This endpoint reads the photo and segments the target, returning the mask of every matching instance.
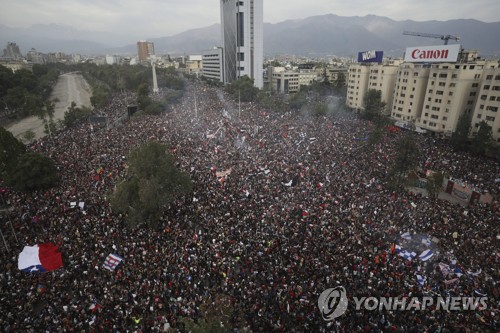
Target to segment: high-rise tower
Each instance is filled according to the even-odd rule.
[[[137,43],[139,62],[146,62],[150,56],[155,56],[154,43],[144,40],[142,40],[137,42]]]
[[[241,77],[246,75],[254,80],[254,85],[261,89],[263,85],[263,0],[221,0],[221,22],[222,44],[224,55],[224,79],[225,83],[229,83]]]

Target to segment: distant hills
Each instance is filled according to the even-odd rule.
[[[397,21],[384,17],[370,15],[362,17],[344,17],[330,14],[295,20],[289,20],[274,24],[264,23],[264,55],[291,54],[309,56],[335,55],[340,56],[355,56],[359,50],[381,50],[390,56],[402,56],[405,48],[410,46],[443,44],[440,39],[417,37],[403,35],[402,31],[410,31],[459,36],[463,47],[467,49],[478,49],[483,57],[500,57],[500,22],[488,23],[470,19],[463,19],[444,21]],[[110,53],[136,55],[136,41],[116,33],[82,31],[69,27],[63,27],[56,25],[36,25],[26,29],[11,28],[0,24],[0,46],[2,50],[8,41],[16,41],[24,54],[33,47],[42,52],[62,51],[68,53],[80,53],[89,55]],[[154,42],[157,54],[194,54],[220,44],[220,24],[215,24],[210,26],[186,31],[172,36],[147,39]]]

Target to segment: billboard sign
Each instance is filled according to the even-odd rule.
[[[438,45],[432,46],[410,47],[406,49],[404,61],[407,62],[424,62],[428,63],[447,62],[456,62],[461,48],[461,44],[456,44],[454,45]]]
[[[383,58],[383,51],[378,51],[372,50],[374,51],[367,51],[359,52],[358,55],[358,62],[364,62],[362,63],[372,62],[381,63]]]

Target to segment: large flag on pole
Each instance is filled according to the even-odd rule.
[[[103,265],[103,267],[111,271],[114,271],[119,264],[123,261],[123,258],[120,256],[116,254],[112,254],[112,253],[107,256]]]
[[[25,246],[19,255],[18,264],[18,269],[27,272],[43,272],[52,271],[57,269],[63,267],[62,256],[57,246],[51,243],[45,243],[32,246]]]

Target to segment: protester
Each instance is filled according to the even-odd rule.
[[[466,207],[442,200],[435,201],[417,194],[392,192],[385,183],[395,153],[395,142],[403,133],[386,133],[383,141],[371,147],[366,139],[373,125],[348,112],[337,111],[321,118],[302,112],[265,110],[256,104],[243,103],[240,120],[237,105],[217,88],[204,86],[195,90],[190,87],[179,104],[161,116],[124,117],[128,95],[118,94],[101,112],[109,117],[109,128],[100,129],[87,123],[35,142],[30,148],[55,159],[61,178],[59,187],[30,194],[10,192],[7,198],[13,210],[11,217],[18,241],[5,225],[2,230],[12,251],[3,251],[1,259],[0,330],[6,332],[156,332],[182,331],[181,317],[200,320],[200,304],[226,295],[235,314],[231,320],[237,328],[257,332],[492,332],[499,330],[498,245],[500,214],[497,203],[499,191],[500,166],[495,162],[453,151],[445,141],[419,136],[417,143],[422,152],[421,167],[444,172],[490,192],[495,198],[494,204]],[[190,173],[194,186],[192,194],[172,204],[165,212],[159,229],[126,229],[124,217],[112,213],[108,200],[114,188],[126,175],[128,151],[149,140],[155,140],[168,146],[183,170]],[[350,296],[414,296],[431,295],[477,297],[477,292],[488,296],[488,310],[476,311],[357,311],[351,303],[346,314],[332,322],[323,321],[317,305],[318,297],[325,290],[339,285],[344,286]],[[17,257],[24,246],[54,242],[63,254],[63,268],[49,273],[31,274],[17,270]],[[395,244],[410,246],[411,242],[400,236],[407,232],[430,239],[434,255],[429,261],[407,260],[390,249]],[[439,262],[459,268],[465,273],[450,283],[456,274],[446,275],[438,268]],[[103,264],[110,253],[124,258],[114,270],[104,269]],[[417,273],[427,279],[423,286],[416,278]],[[194,92],[197,96],[197,118],[195,114]]]

